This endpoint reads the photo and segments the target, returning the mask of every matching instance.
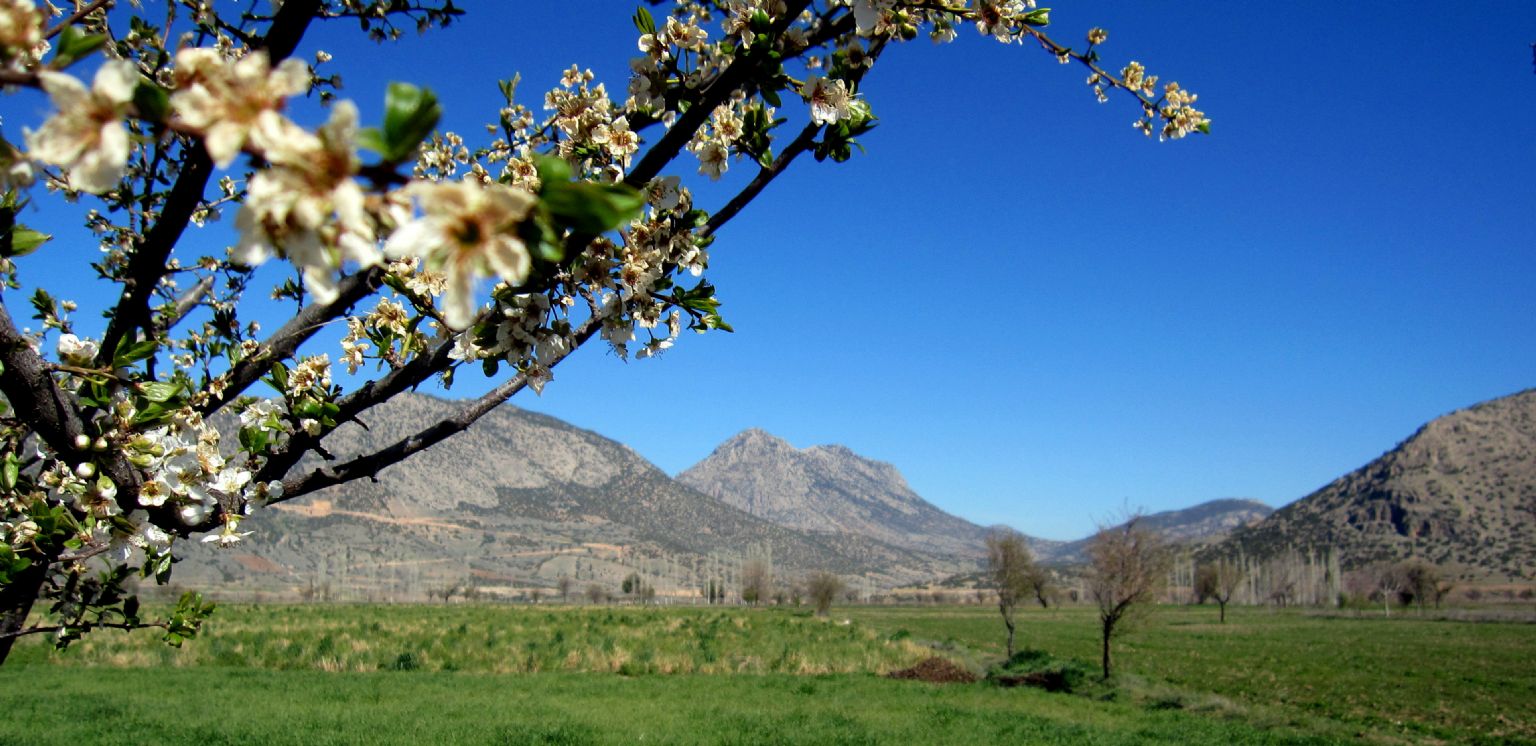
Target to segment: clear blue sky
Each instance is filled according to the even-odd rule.
[[[1373,459],[1438,414],[1536,385],[1536,78],[1532,66],[1536,5],[1526,1],[1443,3],[1080,2],[1055,4],[1052,35],[1075,42],[1094,24],[1108,28],[1107,62],[1135,60],[1199,93],[1215,135],[1159,144],[1134,133],[1129,102],[1094,103],[1078,67],[1062,67],[1034,48],[1006,47],[965,32],[955,45],[907,44],[889,53],[864,86],[882,126],[863,139],[870,153],[841,166],[803,161],[720,236],[710,272],[737,333],[686,337],[660,360],[623,363],[595,345],[563,364],[542,397],[514,401],[624,442],[669,472],[682,471],[740,429],[759,426],[800,446],[837,442],[900,467],[915,490],[944,509],[980,523],[1004,522],[1036,536],[1076,539],[1123,505],[1158,511],[1234,495],[1282,505]],[[374,48],[343,26],[315,35],[307,47],[332,50],[352,96],[374,120],[386,80],[405,79],[435,87],[448,105],[447,125],[470,135],[494,115],[496,79],[521,71],[530,103],[575,61],[621,91],[634,45],[629,4],[465,2],[468,22],[432,36]],[[467,375],[454,392],[474,393]]]

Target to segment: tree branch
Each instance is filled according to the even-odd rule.
[[[642,187],[657,175],[682,150],[719,104],[724,103],[748,76],[750,72],[764,61],[758,54],[748,53],[737,58],[710,83],[701,96],[646,153],[624,179],[624,183],[637,188]],[[772,26],[771,37],[780,38],[803,10],[811,4],[811,0],[790,0],[784,13]]]
[[[284,480],[282,496],[273,502],[283,502],[322,489],[366,477],[373,478],[380,471],[438,443],[466,429],[477,420],[526,387],[527,377],[519,373],[454,414],[375,452],[357,457],[338,465],[322,467],[300,477]],[[605,315],[597,312],[572,333],[573,343],[547,367],[553,368],[586,342],[602,327]]]
[[[338,284],[338,297],[329,304],[313,303],[306,306],[269,338],[258,351],[240,360],[226,375],[229,381],[220,395],[212,395],[196,409],[205,416],[217,411],[242,393],[269,371],[272,363],[290,357],[300,345],[311,337],[328,322],[340,316],[358,302],[372,294],[381,285],[385,270],[380,266],[375,266],[343,278]]]

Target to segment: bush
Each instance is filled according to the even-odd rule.
[[[1027,649],[1018,652],[1009,659],[992,667],[988,672],[987,680],[1003,687],[1032,686],[1054,692],[1080,692],[1091,682],[1095,669],[1091,664],[1075,659],[1057,658],[1041,650]]]

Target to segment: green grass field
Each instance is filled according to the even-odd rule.
[[[37,639],[19,645],[0,677],[0,744],[97,743],[945,743],[1536,743],[1536,625],[1341,618],[1242,609],[1218,626],[1210,609],[1164,608],[1119,642],[1119,681],[1078,695],[1000,688],[985,683],[940,685],[884,679],[878,675],[935,653],[978,669],[1001,657],[1002,628],[991,609],[972,607],[849,607],[824,620],[782,610],[543,608],[491,606],[242,606],[221,608],[201,637],[177,651],[148,634],[97,633],[61,655]],[[1057,656],[1097,660],[1092,611],[1069,609],[1024,613],[1019,641]]]

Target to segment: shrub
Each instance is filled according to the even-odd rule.
[[[987,680],[1000,686],[1032,686],[1054,692],[1081,692],[1092,680],[1094,669],[1090,664],[1076,659],[1057,658],[1044,651],[1033,649],[1024,649],[1007,660],[994,666],[988,671]]]

